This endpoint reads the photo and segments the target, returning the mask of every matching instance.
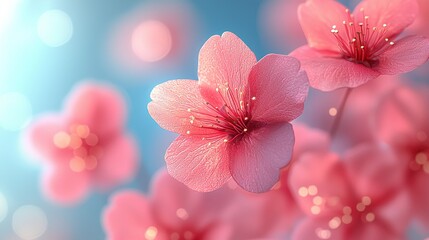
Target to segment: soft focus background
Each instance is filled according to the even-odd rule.
[[[100,221],[100,217],[110,195],[119,189],[134,188],[147,191],[151,177],[156,170],[164,166],[163,156],[167,147],[175,135],[161,129],[150,117],[146,109],[151,89],[156,85],[167,80],[183,78],[197,79],[197,62],[199,49],[210,36],[228,31],[234,32],[253,50],[259,59],[270,52],[287,53],[304,43],[298,22],[281,22],[281,16],[295,14],[294,3],[282,14],[275,13],[282,8],[272,7],[274,0],[151,0],[129,1],[111,0],[40,0],[36,1],[22,0],[0,0],[0,203],[0,240],[20,239],[20,231],[33,231],[44,240],[66,240],[105,239]],[[43,113],[60,111],[65,98],[76,83],[87,80],[112,83],[126,98],[129,113],[127,128],[137,139],[141,154],[139,170],[134,180],[108,192],[90,194],[83,202],[71,207],[62,207],[46,200],[40,191],[39,182],[41,168],[23,150],[21,142],[22,131],[32,119]],[[159,34],[165,41],[152,45],[151,38],[152,34]],[[412,73],[411,77],[424,82],[424,75]],[[283,29],[274,33],[271,28]],[[301,1],[284,0],[289,3]],[[341,1],[348,4],[353,1]],[[417,240],[423,237],[413,236]]]

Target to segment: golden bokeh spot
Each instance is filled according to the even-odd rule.
[[[310,185],[308,188],[308,194],[312,196],[313,196],[317,195],[318,191],[317,187],[314,185]]]
[[[99,140],[98,136],[92,133],[90,133],[85,140],[86,143],[90,146],[94,146],[98,144]]]
[[[69,165],[70,169],[75,172],[82,172],[85,168],[85,162],[82,158],[78,157],[74,157],[70,160]]]
[[[90,130],[88,126],[86,125],[77,125],[75,131],[77,135],[81,138],[86,138],[90,134]]]
[[[371,203],[371,198],[367,196],[363,196],[365,197],[362,197],[362,203],[367,206],[369,206]]]
[[[365,218],[367,222],[373,222],[375,219],[375,214],[371,212],[365,215],[367,216]]]
[[[70,135],[63,131],[59,131],[61,132],[56,133],[53,138],[53,142],[56,147],[63,149],[69,147],[71,140]]]
[[[321,210],[319,206],[312,206],[310,210],[313,215],[317,215],[320,214]]]
[[[335,217],[329,221],[329,227],[332,229],[337,229],[341,224],[341,219],[339,217]]]
[[[298,194],[302,197],[307,197],[308,195],[308,189],[305,187],[300,187],[298,190]]]
[[[86,169],[88,170],[92,170],[96,168],[98,164],[98,159],[94,156],[90,155],[85,158],[86,165]]]
[[[156,237],[158,233],[158,231],[156,227],[152,226],[151,226],[147,228],[145,232],[145,239],[148,240],[154,240]]]
[[[415,159],[416,162],[421,165],[425,164],[428,160],[428,155],[427,157],[426,153],[420,152],[416,154]]]
[[[329,115],[333,117],[337,115],[337,113],[338,113],[336,108],[332,107],[331,107],[328,112],[329,112]]]
[[[176,216],[181,219],[184,220],[188,219],[189,215],[187,211],[183,208],[180,208],[176,210]]]

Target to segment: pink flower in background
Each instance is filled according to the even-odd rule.
[[[274,44],[284,51],[288,52],[306,43],[305,37],[298,20],[297,7],[306,0],[268,0],[270,1],[264,1],[262,10],[261,8],[260,18],[261,32],[266,33],[261,36],[270,41],[268,42]]]
[[[282,169],[279,183],[277,183],[274,189],[280,192],[284,195],[285,199],[285,203],[288,207],[288,211],[287,215],[294,223],[302,217],[303,213],[300,209],[295,200],[289,184],[290,179],[289,178],[291,170],[302,155],[310,153],[324,153],[329,150],[330,140],[327,134],[321,130],[310,128],[305,125],[297,122],[294,126],[295,140],[295,144],[293,152],[293,157],[289,165]],[[294,226],[291,223],[290,226]],[[291,229],[287,229],[290,231]]]
[[[413,211],[425,230],[429,229],[429,205],[428,207],[429,198],[429,111],[428,107],[429,99],[427,94],[429,90],[427,87],[422,87],[417,90],[411,87],[403,86],[397,86],[385,99],[381,104],[378,110],[378,131],[380,138],[394,147],[399,157],[397,164],[402,167],[405,175],[407,188],[411,194]]]
[[[413,70],[427,61],[429,56],[429,39],[419,36],[410,36],[402,38],[396,38],[405,28],[413,22],[418,10],[416,0],[363,0],[352,13],[338,2],[331,0],[309,0],[298,9],[300,22],[309,44],[292,52],[291,56],[297,57],[301,62],[303,67],[307,72],[311,86],[324,91],[329,91],[343,87],[356,87],[376,78],[381,75],[395,75]]]
[[[242,187],[248,191],[255,192],[266,192],[278,181],[280,169],[290,161],[294,140],[293,128],[290,122],[301,114],[308,89],[308,81],[305,72],[301,71],[299,62],[295,58],[279,55],[267,55],[258,62],[252,51],[233,33],[227,32],[220,36],[213,36],[205,43],[200,52],[198,69],[199,81],[189,80],[174,80],[161,84],[154,88],[151,94],[152,101],[148,106],[149,113],[162,128],[181,134],[168,148],[165,156],[168,172],[175,178],[197,191],[211,191],[220,187],[232,177]]]
[[[337,133],[334,138],[332,144],[335,150],[342,151],[359,144],[377,139],[375,117],[377,107],[382,99],[394,88],[400,84],[400,79],[396,76],[382,76],[376,81],[372,81],[358,87],[354,88],[348,97],[346,106],[343,110]],[[300,118],[301,121],[311,126],[322,129],[328,132],[332,130],[335,120],[340,113],[340,104],[346,93],[345,89],[339,89],[329,92],[323,92],[318,90],[312,89],[307,99],[308,111],[305,110]],[[356,123],[359,123],[359,127],[356,127]]]
[[[429,37],[429,28],[428,24],[429,20],[429,1],[425,0],[417,0],[419,5],[419,13],[417,16],[416,20],[410,27],[411,32],[418,34],[425,35],[423,36]]]
[[[295,229],[292,239],[302,240],[313,239],[348,239],[355,240],[366,239],[370,240],[387,239],[403,239],[408,222],[410,201],[402,183],[403,179],[400,168],[397,164],[395,156],[392,150],[386,146],[378,143],[368,143],[357,147],[347,152],[341,161],[339,156],[332,152],[304,154],[292,167],[290,175],[290,183],[295,198],[307,216]]]
[[[226,186],[213,192],[208,193],[194,192],[170,176],[164,171],[160,171],[154,179],[151,190],[151,195],[147,196],[135,191],[123,191],[113,196],[103,218],[104,227],[110,240],[171,239],[214,239],[252,239],[266,237],[279,237],[287,223],[287,207],[284,203],[282,195],[277,192],[271,192],[260,195],[252,194],[241,191],[234,191]]]
[[[138,159],[138,149],[132,137],[124,133],[124,128],[126,117],[126,107],[123,98],[113,87],[89,83],[84,83],[75,88],[67,100],[62,113],[44,116],[33,122],[27,133],[27,141],[32,153],[43,159],[46,166],[43,177],[43,190],[50,199],[65,204],[74,203],[82,199],[92,186],[103,189],[111,187],[131,179],[135,172]]]

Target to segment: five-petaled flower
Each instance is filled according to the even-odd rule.
[[[290,54],[299,59],[303,68],[307,72],[311,86],[324,91],[328,91],[343,87],[356,87],[376,78],[381,75],[394,75],[411,71],[426,62],[429,57],[429,39],[419,36],[410,36],[402,38],[396,38],[404,29],[413,22],[418,11],[416,0],[364,0],[356,7],[353,13],[336,1],[330,0],[309,0],[300,6],[298,11],[301,25],[309,44],[297,49]]]
[[[60,114],[43,116],[32,123],[27,133],[27,139],[29,150],[40,158],[46,161],[46,166],[43,178],[43,190],[50,199],[63,204],[71,204],[83,199],[87,192],[93,187],[104,189],[111,187],[130,179],[135,173],[138,157],[138,149],[132,137],[124,133],[124,129],[126,112],[125,103],[121,95],[113,88],[108,86],[89,83],[85,83],[78,86],[72,93],[66,102],[64,111]]]
[[[278,181],[280,169],[286,165],[290,160],[294,143],[294,133],[290,122],[302,113],[305,99],[308,91],[308,80],[305,72],[301,70],[299,61],[292,57],[272,54],[266,56],[258,62],[252,51],[234,34],[227,32],[220,36],[213,36],[205,43],[200,52],[198,69],[199,81],[189,80],[172,80],[156,86],[151,93],[152,102],[148,105],[148,111],[161,127],[180,134],[167,150],[165,157],[168,171],[171,175],[191,188],[200,191],[211,191],[220,187],[231,177],[243,188],[252,192],[263,192],[268,190]]]

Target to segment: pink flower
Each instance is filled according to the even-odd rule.
[[[371,81],[366,84],[360,86],[353,89],[349,95],[338,126],[338,130],[332,143],[335,150],[344,150],[362,143],[377,139],[375,119],[376,109],[382,99],[394,88],[399,85],[400,79],[396,76],[382,76],[376,81]],[[307,100],[307,106],[313,106],[305,111],[299,119],[311,126],[317,127],[329,132],[333,127],[335,120],[340,113],[340,105],[346,93],[345,89],[339,89],[329,92],[324,92],[312,89],[310,96]],[[356,123],[359,123],[359,127],[356,127]]]
[[[75,203],[84,197],[91,187],[108,188],[128,180],[135,174],[138,157],[137,147],[132,137],[124,133],[126,110],[125,103],[120,94],[113,87],[89,83],[80,85],[74,90],[65,104],[63,112],[59,114],[44,116],[32,123],[27,133],[27,141],[31,151],[44,161],[46,165],[43,177],[43,189],[47,197],[57,202],[65,204]]]
[[[294,195],[302,210],[307,214],[307,218],[302,221],[296,228],[292,239],[349,239],[353,240],[364,239],[372,240],[381,239],[403,239],[409,218],[409,198],[401,183],[403,179],[393,151],[388,147],[379,143],[368,143],[352,149],[341,158],[336,154],[331,152],[305,154],[292,167],[290,175],[290,183]]]
[[[299,24],[297,9],[299,5],[306,0],[273,0],[271,1],[265,1],[260,15],[261,29],[265,34],[261,37],[266,37],[269,42],[279,46],[281,50],[288,52],[306,43],[306,40],[304,34]]]
[[[308,41],[308,45],[299,48],[290,55],[296,57],[301,61],[303,69],[307,71],[311,87],[325,91],[329,91],[343,87],[356,87],[382,75],[395,75],[413,70],[427,61],[429,56],[429,39],[419,36],[410,36],[403,38],[397,37],[405,28],[413,22],[417,12],[417,5],[416,0],[363,0],[352,13],[338,2],[331,0],[309,0],[298,9],[301,25]]]
[[[208,193],[194,192],[170,176],[163,170],[156,175],[151,188],[151,194],[147,196],[135,191],[124,191],[113,196],[103,218],[104,227],[110,240],[171,239],[214,239],[252,239],[264,237],[279,237],[285,227],[287,216],[287,207],[283,201],[282,195],[277,192],[271,192],[258,195],[240,191],[234,191],[226,186],[213,192]]]
[[[308,89],[306,73],[301,71],[299,62],[293,57],[272,54],[266,56],[257,62],[254,53],[235,35],[226,31],[222,36],[213,36],[203,46],[199,55],[199,81],[187,80],[174,80],[158,85],[151,93],[152,102],[148,106],[149,112],[162,128],[181,134],[167,149],[165,157],[169,174],[196,191],[211,191],[220,187],[232,176],[239,185],[248,191],[261,192],[269,190],[279,179],[279,170],[290,161],[294,140],[293,130],[290,122],[301,114]]]
[[[421,87],[417,90],[410,87],[399,86],[390,93],[381,104],[378,110],[378,131],[380,138],[387,142],[395,148],[398,156],[400,156],[397,164],[402,166],[406,179],[406,187],[409,191],[412,199],[413,212],[423,226],[423,229],[429,229],[429,207],[427,203],[429,202],[429,192],[428,188],[429,182],[429,112],[428,107],[429,99],[427,94],[429,90],[427,87]]]

